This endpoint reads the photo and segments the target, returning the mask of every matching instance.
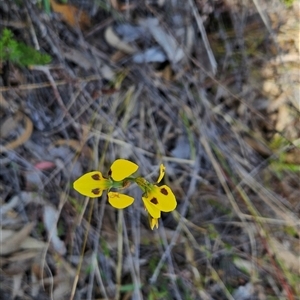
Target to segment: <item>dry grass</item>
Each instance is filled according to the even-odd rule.
[[[141,2],[137,1],[77,1],[77,7],[84,8],[87,30],[69,26],[56,14],[47,15],[29,0],[20,5],[10,0],[0,4],[0,13],[5,16],[0,22],[0,30],[9,27],[18,39],[52,56],[52,64],[44,66],[19,67],[11,63],[0,62],[1,97],[0,202],[1,227],[0,240],[0,299],[177,299],[230,299],[243,300],[300,299],[299,192],[300,99],[299,92],[299,5],[296,0],[291,8],[279,1],[187,1],[183,7],[180,1]],[[177,210],[163,216],[158,230],[151,231],[137,189],[130,187],[127,192],[135,197],[134,205],[123,211],[117,211],[107,204],[105,196],[98,200],[85,199],[72,189],[72,182],[84,172],[100,169],[104,174],[114,159],[122,157],[138,163],[140,174],[154,181],[161,161],[167,166],[166,184],[172,187],[178,202]],[[138,63],[134,56],[155,45],[166,61]],[[127,24],[140,25],[146,31],[133,41],[129,41],[129,34],[119,34]],[[155,25],[150,16],[160,21]]]

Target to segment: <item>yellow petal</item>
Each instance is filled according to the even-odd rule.
[[[157,183],[159,183],[162,179],[164,177],[166,168],[165,167],[162,163],[160,166],[160,172],[159,176],[157,180]]]
[[[154,227],[158,228],[158,219],[156,218],[152,218],[151,215],[148,215],[148,216],[150,227],[153,231]]]
[[[164,212],[168,212],[172,211],[176,208],[177,204],[177,202],[175,196],[170,188],[166,185],[163,185],[159,187],[158,186],[154,186],[150,193],[148,195],[147,200],[153,204],[159,210]]]
[[[161,211],[150,201],[148,197],[142,197],[142,199],[146,209],[150,215],[154,218],[160,218],[161,216]]]
[[[116,181],[121,181],[127,177],[128,177],[137,171],[138,167],[139,166],[130,161],[123,159],[116,159],[118,160],[114,161],[109,171],[109,177],[110,175],[112,179]]]
[[[124,194],[122,194],[115,192],[109,192],[108,195],[108,200],[110,204],[114,207],[118,209],[122,209],[127,207],[133,203],[134,202],[134,198]]]
[[[110,186],[110,181],[107,179],[103,178],[101,172],[95,171],[84,174],[73,183],[73,188],[82,195],[94,198],[101,196],[103,192],[103,190],[108,189]]]

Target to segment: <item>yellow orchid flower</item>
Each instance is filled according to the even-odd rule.
[[[103,177],[101,172],[97,171],[88,172],[76,180],[73,185],[74,189],[83,195],[93,198],[101,196],[104,190],[108,190],[108,202],[114,207],[118,209],[126,208],[134,202],[134,198],[130,196],[114,191],[109,191],[113,188],[118,189],[125,189],[130,183],[135,182],[143,191],[142,199],[148,214],[149,222],[151,229],[158,228],[158,220],[161,216],[161,212],[170,212],[176,208],[177,204],[175,196],[170,188],[166,185],[158,186],[149,182],[144,177],[132,177],[130,176],[138,170],[139,166],[132,162],[124,159],[118,159],[113,162],[108,173],[109,178]],[[160,166],[160,173],[156,183],[159,183],[165,175],[165,168],[162,163]]]
[[[112,187],[112,181],[103,177],[101,173],[101,172],[96,171],[92,171],[92,172],[87,173],[82,176],[76,180],[73,184],[73,188],[78,192],[83,195],[92,198],[100,197],[102,195],[103,191]]]

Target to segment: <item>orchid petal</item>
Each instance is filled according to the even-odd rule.
[[[109,177],[110,175],[112,179],[116,181],[121,181],[128,177],[137,171],[138,167],[139,166],[130,161],[123,159],[116,159],[111,166],[109,173]]]
[[[134,198],[130,196],[116,192],[109,192],[108,195],[108,200],[109,202],[114,208],[121,209],[125,208],[129,206],[134,202]]]
[[[152,204],[154,203],[150,201],[148,197],[142,197],[143,202],[146,209],[150,215],[154,218],[160,218],[161,216],[161,211],[157,208],[155,204]]]
[[[149,214],[148,213],[148,218],[150,227],[153,231],[154,227],[158,228],[158,218],[154,218]]]
[[[82,195],[94,198],[101,196],[103,192],[103,190],[109,189],[111,185],[110,181],[107,179],[103,178],[102,173],[97,171],[93,171],[88,173],[87,173],[77,179],[73,184],[73,188]]]
[[[162,179],[164,177],[166,168],[165,167],[162,163],[160,166],[160,173],[156,183],[159,183]]]

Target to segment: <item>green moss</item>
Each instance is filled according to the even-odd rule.
[[[14,39],[13,34],[9,29],[5,28],[2,33],[0,39],[0,62],[9,61],[16,64],[20,66],[38,65],[42,65],[50,63],[51,59],[49,55],[41,53],[33,48],[28,46],[25,44]]]
[[[170,299],[169,294],[169,289],[167,283],[161,284],[160,282],[160,290],[158,290],[158,288],[154,286],[151,286],[147,299],[150,300],[163,300]]]
[[[281,0],[286,6],[287,7],[291,7],[295,0]]]

